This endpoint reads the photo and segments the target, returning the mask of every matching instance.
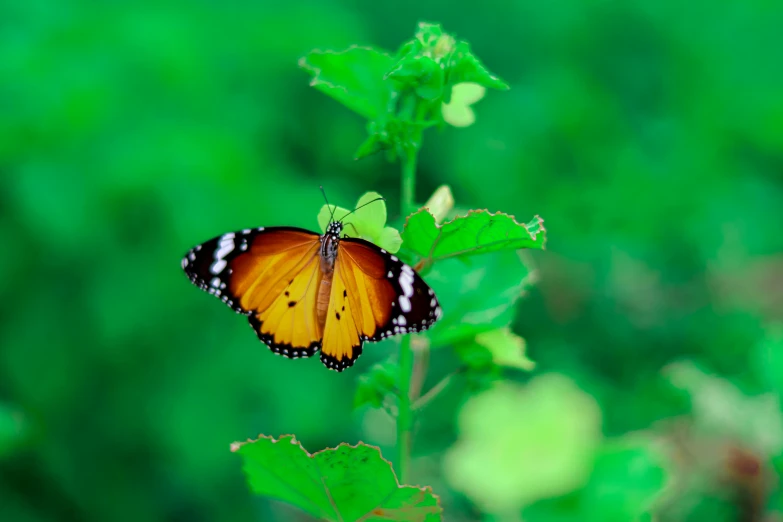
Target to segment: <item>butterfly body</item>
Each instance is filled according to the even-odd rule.
[[[404,264],[395,256],[367,241],[356,238],[340,238],[344,224],[334,220],[322,235],[299,228],[283,227],[248,229],[219,236],[191,249],[182,260],[182,267],[193,283],[221,300],[237,312],[247,316],[258,337],[276,353],[291,358],[310,357],[320,350],[322,362],[330,369],[341,371],[352,365],[361,353],[363,342],[380,340],[393,335],[427,329],[440,318],[441,310],[433,291],[410,266]]]
[[[335,262],[337,258],[339,243],[339,237],[342,230],[342,224],[338,222],[334,222],[329,225],[325,234],[321,236],[320,261],[322,276],[318,293],[317,302],[317,317],[322,329],[325,326],[326,316],[331,295],[333,277]]]

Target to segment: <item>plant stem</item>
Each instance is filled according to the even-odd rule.
[[[401,204],[401,214],[404,217],[414,210],[415,204],[415,196],[416,166],[418,149],[411,147],[403,147],[401,151],[402,173]]]
[[[412,417],[410,391],[413,368],[413,355],[410,335],[404,335],[400,342],[399,365],[399,400],[397,422],[397,446],[398,452],[397,467],[398,477],[401,484],[407,484],[411,452],[411,441]],[[417,149],[404,147],[401,151],[400,157],[402,164],[402,186],[401,209],[403,217],[414,207],[414,195],[417,153]]]

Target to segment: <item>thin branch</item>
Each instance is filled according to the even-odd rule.
[[[419,410],[426,406],[445,390],[455,377],[464,371],[464,368],[460,368],[455,371],[447,375],[442,379],[423,395],[415,401],[412,407],[414,411]]]

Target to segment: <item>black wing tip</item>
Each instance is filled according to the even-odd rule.
[[[351,358],[338,359],[332,355],[326,354],[322,351],[320,357],[322,364],[330,370],[340,373],[354,365],[356,361],[362,353],[362,345],[353,347],[354,356]]]
[[[275,343],[273,335],[263,333],[261,330],[263,322],[258,319],[256,315],[250,314],[248,318],[251,327],[256,333],[258,339],[266,345],[271,351],[277,355],[291,359],[307,358],[312,356],[321,349],[321,340],[312,341],[308,347],[296,347],[287,343]]]

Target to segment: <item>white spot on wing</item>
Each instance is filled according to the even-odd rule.
[[[407,324],[406,319],[403,315],[400,315],[397,319],[397,324],[401,325],[405,325]]]
[[[219,278],[217,277],[215,277],[211,280],[210,285],[213,287],[220,287],[221,282]]]
[[[234,250],[235,243],[234,242],[234,233],[227,233],[220,238],[219,246],[214,255],[215,260],[212,264],[210,268],[211,273],[216,274],[220,274],[225,268],[227,264],[224,258]]]
[[[403,265],[403,269],[400,275],[399,279],[399,283],[402,289],[405,296],[409,298],[413,295],[413,284],[414,280],[413,273],[412,269],[406,265]]]
[[[399,299],[400,306],[403,312],[410,312],[411,308],[411,303],[408,297],[406,296],[400,296]]]

